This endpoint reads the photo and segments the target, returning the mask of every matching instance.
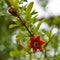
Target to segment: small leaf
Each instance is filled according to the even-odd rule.
[[[16,24],[13,24],[9,25],[9,27],[10,29],[18,26]]]
[[[37,13],[34,9],[31,13],[31,15],[37,14],[38,12]]]
[[[60,60],[60,54],[57,54],[56,56],[56,60]]]
[[[26,14],[28,17],[31,11],[33,6],[33,2],[29,3],[29,4],[26,9]]]
[[[34,28],[33,30],[34,35],[38,30],[40,27],[40,26],[44,21],[45,20],[41,20],[41,22],[40,20],[36,28],[35,26],[35,30]]]
[[[10,54],[11,57],[15,57],[16,55],[15,51],[11,51]]]
[[[10,5],[14,6],[17,11],[18,9],[18,2],[20,1],[16,0],[10,0],[8,1]]]
[[[16,38],[16,43],[20,43],[20,39],[21,39],[19,35],[17,35]]]
[[[21,50],[16,50],[18,49],[15,50],[10,52],[10,56],[13,57],[20,57],[21,55]]]
[[[26,0],[22,0],[26,2],[28,1]]]

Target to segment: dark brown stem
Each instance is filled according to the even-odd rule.
[[[17,13],[17,16],[22,23],[25,27],[29,33],[31,37],[32,36],[34,35],[30,32],[30,31],[26,25],[19,16]]]

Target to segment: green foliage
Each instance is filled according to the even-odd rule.
[[[34,9],[31,13],[31,15],[37,14],[37,13]]]
[[[16,7],[18,7],[18,0],[12,0],[8,1],[10,4]]]
[[[26,0],[22,0],[26,2],[28,1]]]
[[[17,50],[17,48],[15,48],[15,50],[10,52],[10,56],[13,57],[20,57],[21,51],[22,50]]]
[[[36,28],[34,28],[33,32],[34,34],[39,30],[40,26],[44,21],[45,20],[41,20],[41,22],[40,20]]]
[[[51,27],[51,25],[56,25],[54,26],[60,27],[60,16],[56,17],[53,17],[55,18],[51,17],[47,19],[46,18],[47,25],[48,23]]]
[[[52,47],[56,49],[58,48],[59,41],[57,36],[53,36],[51,42]]]
[[[18,60],[16,59],[21,60],[22,60],[21,57],[26,58],[26,57],[30,59],[27,60],[31,59],[30,60],[32,60],[32,58],[34,58],[38,60],[45,60],[43,59],[48,60],[55,60],[53,59],[58,60],[60,60],[60,53],[58,51],[58,48],[60,44],[60,38],[59,40],[60,34],[59,32],[55,35],[55,33],[53,36],[52,32],[52,29],[46,30],[45,29],[43,30],[38,29],[42,26],[40,25],[45,22],[49,27],[50,29],[51,27],[54,28],[59,27],[57,28],[58,30],[59,31],[60,31],[59,29],[60,27],[60,16],[56,17],[56,16],[52,18],[45,18],[39,21],[37,18],[37,12],[34,10],[32,10],[34,2],[30,2],[30,3],[24,6],[19,6],[19,4],[24,4],[21,2],[27,2],[27,0],[19,0],[21,1],[17,0],[6,0],[4,1],[5,0],[0,0],[1,4],[0,2],[0,14],[1,12],[0,17],[0,60],[10,60],[8,59],[12,58],[12,60]],[[32,36],[37,36],[35,35],[40,35],[40,38],[44,40],[45,41],[44,46],[43,44],[44,50],[39,52],[41,52],[41,54],[39,58],[34,57],[35,55],[35,53],[33,53],[31,48],[29,48],[30,38]],[[8,6],[14,6],[16,11],[18,15],[18,16],[15,17],[11,15],[8,13],[7,12],[7,8],[9,8],[5,5],[7,3]],[[54,56],[47,54],[50,50],[49,48],[54,49]],[[14,40],[14,39],[12,40],[13,35],[17,36],[15,38],[15,41]],[[38,22],[37,26],[35,26],[35,23]],[[12,41],[17,42],[15,44],[12,42]],[[58,53],[56,54],[57,51]],[[6,1],[6,3],[4,2]],[[4,8],[5,6],[6,8]],[[30,57],[27,57],[28,56]]]
[[[56,60],[60,60],[60,54],[59,54],[57,55],[56,56]]]
[[[16,24],[12,24],[8,27],[11,28],[13,28],[17,26]]]
[[[33,2],[29,3],[29,4],[26,9],[26,16],[29,18],[33,5]]]

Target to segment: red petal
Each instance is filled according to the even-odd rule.
[[[42,40],[40,40],[40,45],[44,44],[44,41]]]
[[[31,42],[32,42],[36,39],[34,37],[30,37]]]
[[[38,50],[35,48],[33,48],[33,52],[36,52]]]
[[[38,41],[40,40],[40,36],[38,36],[34,39]]]
[[[43,50],[42,46],[40,46],[39,49],[41,52]]]
[[[32,43],[30,43],[29,46],[30,47],[32,48]]]

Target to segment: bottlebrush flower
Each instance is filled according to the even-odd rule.
[[[38,48],[41,52],[43,50],[42,45],[43,43],[44,45],[44,41],[42,40],[40,40],[40,36],[35,37],[37,38],[33,37],[30,37],[30,43],[29,47],[33,49],[33,52],[36,52]]]
[[[13,16],[17,16],[17,13],[14,7],[15,6],[12,6],[8,8],[8,12],[12,14]]]

